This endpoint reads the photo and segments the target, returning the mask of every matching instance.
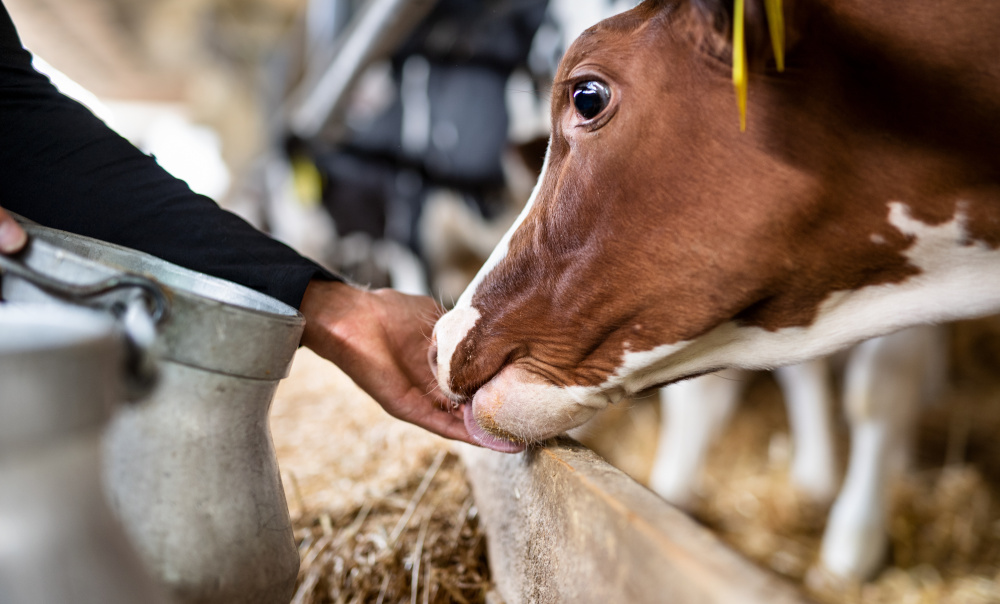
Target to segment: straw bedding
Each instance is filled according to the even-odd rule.
[[[272,407],[271,427],[302,562],[294,604],[342,603],[398,603],[484,602],[490,586],[483,533],[479,527],[476,508],[458,460],[449,450],[447,441],[391,418],[335,368],[305,349],[298,352],[290,377],[281,384]]]

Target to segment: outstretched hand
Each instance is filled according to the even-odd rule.
[[[442,309],[430,298],[403,294],[389,289],[368,291],[342,283],[313,280],[308,286],[300,308],[308,321],[301,343],[338,366],[357,384],[368,393],[392,416],[414,424],[447,438],[474,443],[467,431],[460,412],[452,411],[448,399],[439,393],[428,363],[429,335]]]
[[[18,223],[2,208],[0,208],[0,253],[7,254],[11,254],[20,250],[25,244],[27,240],[26,233]]]

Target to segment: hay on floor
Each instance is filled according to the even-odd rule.
[[[342,603],[483,603],[491,586],[483,533],[478,524],[476,508],[458,458],[452,454],[447,441],[392,418],[338,370],[309,351],[300,350],[289,378],[281,384],[271,411],[271,428],[302,562],[294,602],[298,604]]]

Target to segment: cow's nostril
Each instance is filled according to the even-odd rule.
[[[436,341],[436,337],[432,342],[429,348],[428,353],[428,362],[433,375],[436,380],[438,376],[437,354],[438,350]]]

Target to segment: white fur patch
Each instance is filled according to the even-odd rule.
[[[438,370],[437,377],[442,393],[451,398],[455,398],[455,394],[449,389],[451,360],[458,345],[479,319],[480,315],[479,311],[469,306],[459,308],[457,307],[440,318],[435,325],[433,331],[438,347]]]
[[[596,412],[607,405],[608,399],[600,394],[597,389],[579,386],[557,387],[524,369],[514,366],[507,366],[477,391],[472,401],[475,418],[484,429],[499,436],[512,435],[520,441],[530,442],[544,439],[579,425],[590,419]]]
[[[434,328],[434,334],[438,347],[438,382],[443,394],[455,398],[449,387],[452,358],[458,345],[475,324],[480,315],[479,311],[471,306],[471,301],[478,286],[489,273],[506,257],[512,235],[521,224],[533,206],[544,178],[548,162],[547,152],[542,172],[528,201],[516,220],[508,230],[470,284],[461,295],[454,308],[439,319]]]

